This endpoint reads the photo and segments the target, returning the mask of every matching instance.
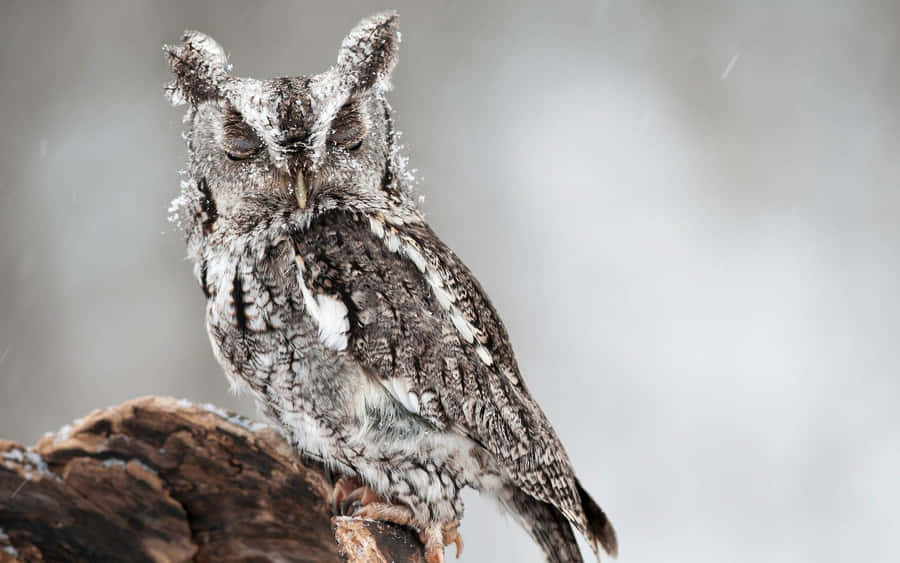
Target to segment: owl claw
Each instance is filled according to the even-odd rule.
[[[354,513],[354,504],[359,503],[362,496],[362,488],[357,488],[345,497],[341,505],[340,509],[340,513],[345,515]]]
[[[444,563],[444,547],[454,543],[456,547],[456,558],[458,559],[461,555],[463,547],[463,541],[461,535],[458,533],[459,521],[452,521],[443,524],[437,523],[432,524],[424,528],[420,533],[420,538],[425,547],[425,556],[427,563]]]
[[[348,515],[344,510],[345,499],[349,497],[355,490],[362,486],[355,478],[347,476],[341,476],[335,484],[332,496],[332,509],[334,514],[339,515]]]
[[[375,502],[380,499],[373,490],[367,486],[363,486],[352,491],[344,500],[341,507],[343,514],[352,514],[362,507]]]
[[[427,563],[444,563],[444,547],[451,544],[455,544],[457,558],[462,554],[463,542],[457,530],[459,523],[455,521],[443,524],[435,523],[422,527],[416,521],[412,512],[408,507],[380,502],[372,502],[360,507],[352,516],[357,517],[394,523],[403,526],[409,526],[420,529],[419,537],[425,548],[425,556]]]
[[[420,531],[420,538],[425,548],[425,558],[428,563],[444,563],[444,547],[450,543],[455,543],[452,541],[448,542],[445,534],[448,525],[442,525],[439,523],[435,523],[429,525]]]
[[[442,531],[443,531],[443,542],[444,546],[448,546],[451,544],[455,544],[456,550],[456,559],[460,558],[463,550],[463,540],[458,531],[459,521],[454,521],[444,524]]]
[[[355,516],[358,511],[364,506],[381,501],[380,497],[369,487],[360,483],[355,477],[342,476],[335,485],[332,497],[332,506],[333,512],[337,515],[344,515]]]
[[[380,498],[373,490],[353,477],[343,476],[335,484],[332,500],[334,514],[393,523],[402,526],[409,526],[420,530],[419,537],[425,547],[425,555],[427,563],[444,563],[444,547],[452,544],[456,545],[456,557],[460,558],[463,548],[463,540],[458,531],[459,520],[443,523],[435,523],[423,526],[417,522],[411,509],[405,506],[389,503]]]

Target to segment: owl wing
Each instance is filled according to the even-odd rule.
[[[543,413],[524,387],[503,323],[472,273],[424,222],[396,226],[366,215],[334,212],[318,218],[295,242],[298,257],[303,259],[304,292],[334,297],[347,308],[346,350],[379,379],[399,402],[437,427],[466,435],[496,456],[516,484],[533,497],[556,506],[571,522],[583,523],[578,487],[566,453]]]

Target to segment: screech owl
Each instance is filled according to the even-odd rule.
[[[360,22],[342,42],[336,65],[318,75],[260,80],[231,76],[223,48],[201,32],[187,31],[180,45],[165,47],[174,78],[165,91],[174,105],[187,104],[187,177],[172,209],[185,231],[188,253],[207,301],[206,320],[212,348],[233,386],[248,391],[300,452],[321,460],[343,476],[336,488],[339,508],[352,514],[411,525],[420,532],[430,563],[443,561],[443,547],[459,540],[457,525],[464,511],[459,492],[466,486],[494,496],[516,517],[553,562],[582,561],[572,528],[583,534],[598,554],[598,544],[614,556],[618,546],[612,525],[579,482],[561,442],[523,382],[505,328],[474,275],[428,226],[413,199],[385,95],[400,43],[396,13],[382,13]]]

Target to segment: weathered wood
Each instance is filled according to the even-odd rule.
[[[207,405],[201,406],[173,399],[152,397],[139,399],[93,413],[54,434],[48,434],[31,448],[0,439],[0,561],[284,561],[299,562],[348,561],[422,561],[422,547],[413,531],[384,523],[332,517],[330,498],[332,485],[320,463],[300,459],[274,429]]]
[[[335,517],[334,522],[334,534],[338,543],[340,557],[347,563],[387,563],[398,562],[425,563],[423,547],[417,535],[410,529],[375,521],[344,517]]]

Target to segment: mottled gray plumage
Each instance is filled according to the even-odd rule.
[[[399,43],[395,13],[384,13],[362,21],[342,43],[337,65],[316,76],[262,80],[231,77],[223,50],[210,37],[187,31],[181,45],[166,48],[175,78],[166,91],[174,104],[188,102],[188,173],[172,211],[185,230],[189,255],[208,301],[206,321],[215,354],[235,387],[246,389],[300,450],[360,479],[392,503],[408,507],[419,527],[459,520],[463,510],[459,492],[466,485],[496,496],[521,522],[553,561],[582,561],[570,525],[611,554],[616,552],[616,537],[606,517],[580,485],[560,441],[522,381],[505,328],[474,276],[428,227],[410,195],[403,157],[398,154],[386,94]]]

